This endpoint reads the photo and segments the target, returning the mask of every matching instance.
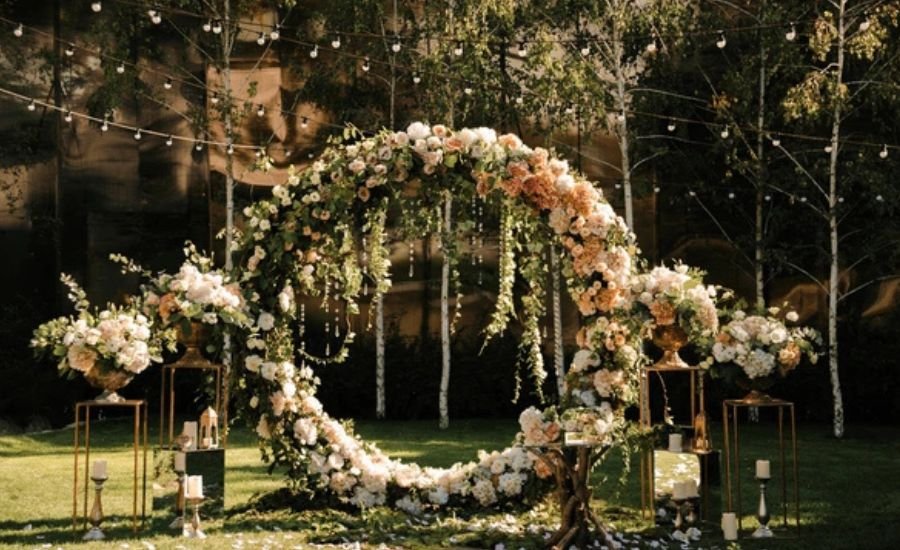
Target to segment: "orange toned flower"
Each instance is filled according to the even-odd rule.
[[[463,142],[459,138],[455,137],[450,137],[444,140],[444,145],[445,149],[449,152],[454,152],[462,150],[464,146]]]
[[[370,193],[369,188],[365,186],[360,186],[358,190],[357,194],[360,200],[364,202],[368,201],[370,197]]]
[[[541,168],[546,167],[549,156],[549,152],[543,148],[539,147],[534,149],[531,155],[529,156],[528,161],[531,166],[535,168]]]
[[[531,173],[530,172],[527,163],[523,161],[516,161],[508,163],[507,168],[510,175],[517,178],[523,178]]]
[[[781,365],[781,372],[783,376],[795,368],[799,363],[802,355],[798,346],[794,342],[790,342],[778,352],[778,360]]]
[[[670,303],[655,301],[650,306],[650,310],[657,324],[661,326],[667,326],[675,323],[676,312],[674,307]]]
[[[172,292],[161,296],[159,303],[159,313],[164,323],[168,323],[169,318],[173,313],[177,313],[180,309],[177,303],[176,297]]]

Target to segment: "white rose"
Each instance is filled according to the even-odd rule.
[[[791,311],[786,314],[786,320],[790,322],[796,322],[799,320],[799,316],[797,312],[795,311]]]
[[[260,367],[263,363],[263,359],[259,356],[254,354],[249,356],[245,359],[245,368],[250,371],[255,373],[259,371]]]
[[[273,362],[264,362],[260,367],[260,372],[264,379],[271,381],[273,381],[278,368],[277,364]]]
[[[259,403],[259,398],[256,396],[254,396],[250,399],[249,404],[251,408],[255,409],[257,408]]]
[[[271,329],[274,328],[275,319],[273,315],[267,312],[262,312],[259,316],[257,323],[260,328],[265,331],[273,330]]]
[[[431,133],[431,128],[427,125],[420,122],[413,122],[408,126],[406,133],[411,140],[415,141],[415,140],[427,138]]]

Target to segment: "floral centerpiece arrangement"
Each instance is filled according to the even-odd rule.
[[[176,274],[161,272],[154,275],[123,255],[111,254],[110,259],[122,265],[123,272],[139,273],[146,281],[142,286],[142,300],[145,314],[158,321],[158,327],[167,339],[176,338],[191,349],[203,343],[197,340],[206,340],[206,327],[211,327],[215,336],[220,336],[223,327],[229,325],[248,327],[252,324],[245,299],[238,283],[233,281],[223,270],[215,268],[211,257],[201,254],[192,243],[187,242],[184,249],[186,259]]]
[[[677,263],[673,270],[662,265],[638,276],[632,288],[635,299],[635,309],[647,315],[654,343],[665,352],[656,366],[665,367],[687,367],[686,363],[678,356],[678,349],[689,343],[696,344],[700,349],[708,348],[719,328],[718,314],[716,306],[717,287],[703,284],[703,272]]]
[[[51,357],[58,362],[60,372],[72,376],[81,373],[91,385],[104,391],[97,399],[116,402],[122,399],[116,392],[130,382],[133,377],[148,368],[152,362],[161,362],[163,343],[158,333],[154,332],[151,320],[142,312],[142,304],[136,300],[124,306],[110,304],[104,309],[91,308],[84,291],[69,275],[61,274],[61,281],[69,287],[69,298],[73,301],[77,314],[73,316],[63,316],[40,325],[34,332],[30,345],[39,357]]]
[[[752,391],[749,397],[758,398],[766,397],[760,392],[771,386],[778,378],[782,378],[798,366],[805,355],[812,365],[817,362],[819,349],[823,340],[817,331],[808,327],[789,327],[778,317],[784,311],[780,308],[772,307],[765,314],[749,315],[739,309],[732,313],[729,322],[722,327],[712,348],[712,352],[715,363],[712,368],[712,374],[734,382],[739,386]],[[795,311],[786,311],[782,317],[788,322],[795,322],[799,319]]]

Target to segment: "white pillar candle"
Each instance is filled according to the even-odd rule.
[[[198,439],[198,423],[195,421],[184,421],[183,432],[191,437],[191,442],[187,449],[193,450],[197,449],[199,444]]]
[[[673,500],[684,500],[688,498],[688,488],[684,481],[676,481],[673,486]]]
[[[727,541],[732,541],[737,540],[738,536],[737,529],[737,523],[736,514],[732,512],[727,512],[722,514],[721,527],[723,531],[724,539]]]
[[[107,460],[94,460],[92,467],[92,478],[97,479],[107,479]]]
[[[683,449],[682,436],[681,434],[674,433],[669,435],[669,446],[668,450],[671,452],[682,452]]]
[[[174,470],[177,472],[186,472],[186,456],[184,452],[176,452],[174,458]]]
[[[203,478],[200,474],[195,476],[188,476],[185,494],[186,498],[203,498]]]
[[[770,470],[770,460],[756,460],[756,478],[761,479],[771,479]]]
[[[699,496],[698,490],[698,486],[696,480],[691,479],[684,481],[687,498],[695,498]]]
[[[212,438],[208,437],[203,437],[202,442],[201,448],[207,449],[211,448],[212,444]]]

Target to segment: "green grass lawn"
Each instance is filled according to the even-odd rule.
[[[272,508],[257,512],[250,504],[256,495],[269,493],[282,487],[279,475],[269,476],[249,431],[233,431],[227,455],[227,520],[205,522],[210,538],[203,542],[184,540],[165,529],[165,513],[157,510],[149,528],[133,536],[128,523],[131,506],[131,469],[130,424],[119,420],[93,424],[92,457],[109,460],[110,479],[104,490],[105,529],[110,539],[103,543],[85,544],[72,532],[72,429],[25,435],[0,437],[0,548],[96,547],[101,548],[196,548],[292,548],[314,543],[339,544],[354,540],[373,547],[490,547],[501,541],[509,548],[538,548],[542,536],[531,531],[553,528],[553,509],[544,504],[531,511],[471,515],[449,512],[438,517],[412,518],[383,508],[360,514],[341,510]],[[802,526],[800,538],[765,541],[742,541],[741,548],[791,549],[795,548],[858,549],[900,549],[900,429],[851,426],[844,441],[834,441],[825,425],[800,425],[801,508]],[[454,422],[449,430],[439,432],[434,421],[396,422],[358,422],[357,431],[393,456],[431,466],[443,466],[473,458],[478,448],[497,449],[510,441],[517,427],[514,421],[462,420]],[[616,477],[622,461],[613,456],[597,474],[595,485],[596,508],[619,529],[649,536],[663,534],[639,520],[637,468],[624,487],[602,477]],[[746,458],[744,494],[745,527],[754,524],[755,490],[750,474],[754,458],[773,458],[773,472],[777,471],[776,453],[771,445],[772,426],[765,424],[742,428],[742,456]],[[706,525],[700,546],[725,548],[716,527]],[[722,443],[716,431],[713,443]]]

